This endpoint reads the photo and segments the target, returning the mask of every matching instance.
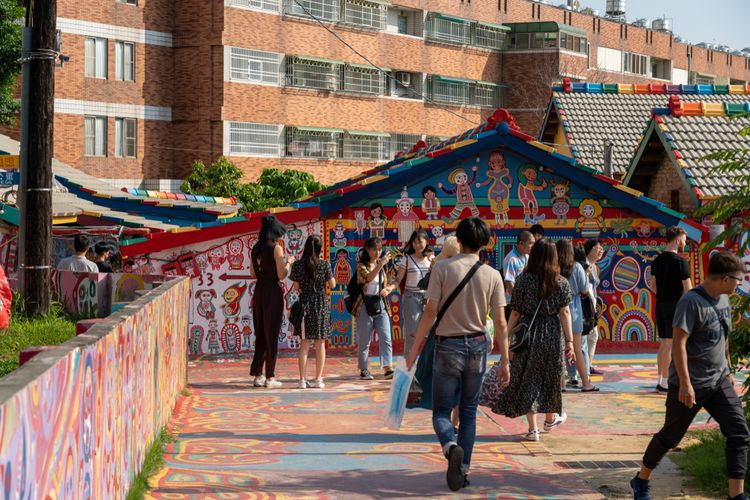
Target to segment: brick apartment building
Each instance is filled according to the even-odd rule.
[[[55,157],[100,178],[117,179],[118,185],[138,185],[142,179],[176,179],[186,176],[194,159],[210,161],[223,154],[239,165],[251,180],[265,167],[295,168],[311,172],[326,184],[353,175],[421,140],[437,141],[478,123],[500,105],[511,109],[524,130],[537,134],[550,96],[550,85],[564,76],[574,79],[608,82],[744,83],[750,80],[750,58],[680,43],[671,34],[528,0],[140,0],[58,0],[58,20],[62,50],[71,60],[56,72]]]

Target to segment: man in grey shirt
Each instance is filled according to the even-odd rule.
[[[98,273],[99,271],[97,265],[93,262],[87,259],[85,255],[90,245],[90,240],[86,235],[80,234],[74,238],[74,246],[75,254],[60,261],[57,266],[58,270],[82,272]]]
[[[708,276],[704,283],[683,295],[677,304],[673,322],[673,348],[664,426],[652,439],[644,455],[640,471],[630,482],[635,500],[650,500],[649,479],[653,470],[668,451],[679,444],[699,410],[703,407],[717,421],[726,440],[726,466],[728,474],[729,500],[747,500],[744,490],[748,445],[748,430],[740,400],[734,388],[734,381],[729,369],[729,349],[728,336],[731,326],[731,311],[727,295],[733,293],[743,278],[744,266],[734,254],[723,251],[713,255],[709,261]]]

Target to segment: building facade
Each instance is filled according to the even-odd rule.
[[[116,179],[117,185],[138,185],[142,179],[179,179],[189,174],[193,160],[211,161],[224,154],[253,179],[266,167],[293,168],[308,171],[327,184],[359,173],[423,140],[430,145],[482,121],[498,107],[510,108],[523,130],[535,135],[542,122],[553,82],[565,76],[577,81],[740,83],[750,81],[750,58],[676,42],[675,35],[527,0],[474,1],[432,0],[186,0],[62,0],[57,3],[61,51],[71,59],[56,73],[55,156],[99,178]],[[145,183],[149,188],[174,189],[177,182]]]

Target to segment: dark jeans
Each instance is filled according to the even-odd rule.
[[[443,449],[449,443],[456,442],[464,451],[463,466],[464,472],[468,472],[476,434],[476,414],[479,395],[486,366],[486,358],[488,346],[487,335],[468,338],[436,337],[432,387],[433,407],[433,427]],[[459,431],[456,437],[451,420],[451,411],[458,403],[459,409]]]
[[[699,410],[703,407],[715,419],[727,441],[725,455],[729,479],[745,479],[748,445],[748,430],[740,400],[730,382],[727,376],[716,387],[696,389],[696,405],[689,409],[678,400],[679,387],[670,384],[666,402],[666,413],[664,426],[652,439],[643,457],[643,465],[650,469],[654,469],[666,453],[680,442]]]

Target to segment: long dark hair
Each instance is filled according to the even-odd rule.
[[[320,254],[322,250],[322,241],[320,237],[316,235],[310,235],[305,242],[303,253],[301,259],[304,264],[307,277],[311,280],[314,279],[316,271],[320,262]]]
[[[562,276],[566,278],[570,278],[575,263],[573,247],[571,241],[563,238],[556,241],[555,245],[558,257],[559,271]]]
[[[587,270],[589,267],[587,260],[587,255],[584,249],[577,245],[574,249],[574,260],[582,265],[583,269]]]
[[[378,237],[372,237],[366,240],[360,252],[360,262],[365,265],[369,266],[371,264],[369,253],[366,251],[370,248],[377,248],[378,245],[382,245],[382,240]]]
[[[549,297],[555,290],[557,286],[557,277],[561,274],[558,263],[556,247],[550,240],[543,238],[535,243],[531,250],[526,270],[528,272],[538,276],[540,284],[540,298],[545,299]]]
[[[412,232],[411,236],[406,244],[403,248],[403,253],[407,255],[412,255],[416,252],[413,246],[413,242],[417,239],[423,239],[427,244],[422,253],[428,253],[429,243],[429,237],[426,231],[420,228]]]
[[[251,250],[251,254],[254,260],[257,257],[262,247],[270,244],[274,244],[285,235],[287,231],[285,226],[272,214],[268,214],[262,218],[258,241]]]

